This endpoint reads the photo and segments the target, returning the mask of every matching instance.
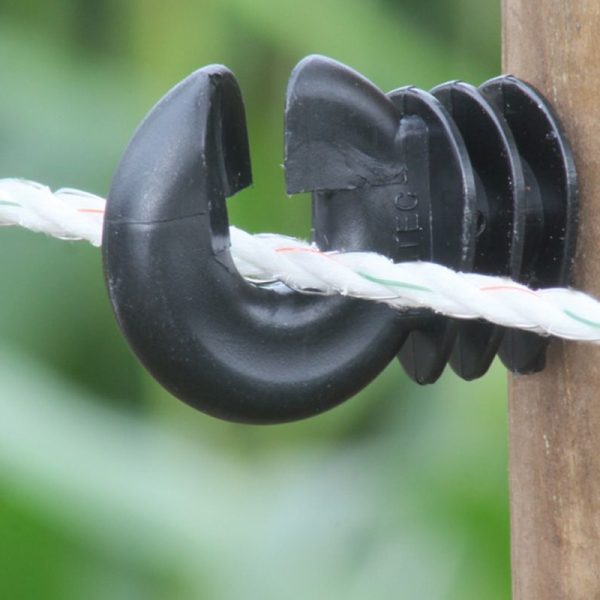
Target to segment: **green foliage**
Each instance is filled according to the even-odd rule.
[[[118,332],[105,295],[99,252],[82,244],[67,244],[22,231],[5,229],[2,233],[0,330],[0,597],[26,599],[253,599],[358,598],[501,599],[509,596],[504,380],[499,367],[482,381],[466,384],[449,373],[436,385],[421,389],[406,380],[395,363],[362,394],[337,410],[307,422],[272,428],[243,427],[211,420],[172,400],[139,368]],[[20,176],[105,194],[120,153],[143,114],[167,88],[195,68],[213,62],[224,62],[237,73],[246,96],[255,186],[229,202],[232,222],[249,229],[307,235],[309,224],[308,198],[285,199],[282,168],[282,109],[287,76],[295,63],[307,53],[326,53],[359,69],[385,90],[411,83],[427,87],[455,77],[476,83],[499,72],[499,20],[495,3],[466,0],[398,3],[391,0],[279,0],[177,0],[170,3],[146,0],[0,0],[0,176]]]

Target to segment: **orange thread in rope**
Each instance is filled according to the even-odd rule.
[[[529,294],[538,297],[538,295],[533,291],[525,288],[521,288],[509,286],[489,286],[480,288],[480,291],[495,291],[500,290],[511,291],[515,291]]]

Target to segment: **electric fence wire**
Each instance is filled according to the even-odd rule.
[[[290,237],[273,234],[252,235],[232,226],[230,232],[232,257],[240,274],[254,284],[279,281],[302,293],[339,294],[384,303],[396,309],[427,308],[444,315],[460,319],[482,319],[502,326],[533,331],[542,335],[552,335],[567,339],[600,343],[600,302],[582,292],[566,288],[531,289],[507,278],[471,273],[456,272],[439,264],[424,262],[394,263],[384,256],[369,252],[321,252],[315,245]],[[15,225],[65,240],[85,240],[96,246],[101,246],[105,202],[103,198],[82,191],[64,188],[53,192],[46,186],[22,179],[0,179],[0,225]]]

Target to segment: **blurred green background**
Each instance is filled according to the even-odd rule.
[[[467,384],[448,372],[437,385],[421,388],[409,382],[395,363],[358,397],[326,415],[298,424],[266,428],[247,427],[214,421],[173,400],[140,369],[117,330],[104,290],[99,251],[82,243],[66,243],[12,228],[1,233],[0,358],[0,598],[21,599],[420,599],[505,599],[510,590],[506,451],[505,374],[497,365],[485,379]],[[192,70],[212,62],[226,63],[239,77],[247,106],[255,186],[229,202],[232,222],[250,230],[306,235],[309,230],[308,198],[285,198],[282,167],[282,109],[287,76],[305,54],[322,52],[355,67],[385,90],[412,83],[426,88],[459,77],[477,83],[499,73],[499,9],[497,0],[171,0],[0,0],[0,177],[17,176],[106,194],[114,168],[132,131],[157,98]]]

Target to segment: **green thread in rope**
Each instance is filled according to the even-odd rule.
[[[568,316],[577,321],[592,327],[600,328],[600,323],[593,321],[589,320],[579,316],[567,309],[564,309],[564,313]]]
[[[388,286],[398,287],[402,288],[415,290],[417,291],[434,292],[429,288],[413,284],[391,280],[378,278],[359,271],[356,273],[365,279],[366,279],[372,282]]]

